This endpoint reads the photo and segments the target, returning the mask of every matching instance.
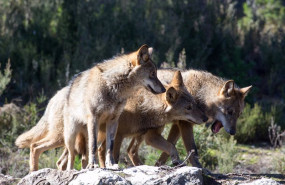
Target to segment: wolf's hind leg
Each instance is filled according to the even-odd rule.
[[[56,163],[58,169],[64,171],[62,170],[66,170],[68,158],[68,151],[65,147],[64,150],[62,154]]]
[[[46,135],[48,136],[44,138],[39,141],[35,142],[36,143],[31,144],[30,149],[30,171],[34,171],[38,170],[39,157],[41,153],[42,153],[47,150],[62,146],[64,145],[64,144],[63,140],[57,138],[52,135]]]
[[[143,164],[139,158],[138,150],[139,152],[139,147],[143,140],[143,135],[138,135],[140,136],[133,137],[132,141],[131,141],[127,150],[128,154],[128,155],[134,166],[142,165]]]

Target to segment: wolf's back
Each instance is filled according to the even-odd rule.
[[[48,125],[46,123],[44,115],[37,124],[32,128],[28,131],[22,134],[16,139],[15,144],[20,148],[28,148],[32,142],[32,141],[36,141],[43,137],[47,132],[49,130],[47,129]]]

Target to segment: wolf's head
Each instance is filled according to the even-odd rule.
[[[184,85],[182,77],[180,71],[176,71],[173,78],[171,82],[167,88],[165,95],[165,102],[166,100],[168,106],[166,111],[171,115],[173,120],[181,120],[190,121],[199,124],[207,121],[208,119],[205,114],[198,106],[196,102]]]
[[[134,53],[135,56],[132,61],[132,64],[134,67],[132,72],[135,74],[136,78],[141,85],[142,85],[148,90],[155,94],[157,94],[165,92],[165,88],[157,77],[157,71],[156,67],[151,58],[152,53],[154,49],[147,46],[148,45],[144,45],[139,48],[139,50]]]
[[[214,123],[213,123],[211,128],[213,133],[215,133],[219,132],[220,128],[224,127],[225,131],[232,135],[236,134],[236,123],[238,118],[241,114],[243,110],[244,106],[244,100],[245,98],[252,86],[241,88],[236,87],[234,81],[230,80],[226,82],[225,83],[219,92],[218,97],[214,103],[217,108],[216,109],[215,118]]]

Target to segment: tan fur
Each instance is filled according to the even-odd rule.
[[[229,134],[235,134],[236,130],[236,122],[238,118],[242,112],[244,107],[244,101],[245,97],[251,88],[251,86],[243,88],[240,88],[236,86],[233,80],[228,81],[204,71],[194,70],[190,70],[182,72],[183,79],[188,91],[192,94],[199,104],[203,109],[209,119],[209,122],[217,123],[221,123],[222,125]],[[181,134],[185,146],[188,153],[192,150],[195,149],[195,155],[190,156],[190,163],[194,166],[201,167],[197,156],[198,156],[194,140],[193,133],[193,124],[183,121],[176,121],[172,126],[167,140],[175,145]],[[158,70],[158,76],[161,81],[166,84],[170,82],[171,78],[174,74],[175,70]],[[157,165],[165,164],[169,154],[163,153],[157,163]]]
[[[89,157],[88,155],[89,162],[87,168],[93,168],[98,166],[96,159],[98,129],[103,123],[106,128],[106,146],[107,150],[106,155],[106,166],[110,168],[118,168],[118,167],[113,158],[113,150],[114,140],[118,124],[118,119],[125,105],[127,98],[131,96],[138,88],[145,87],[153,93],[161,93],[166,91],[156,76],[156,68],[150,57],[151,54],[148,46],[144,45],[137,51],[127,55],[123,55],[99,64],[92,68],[82,73],[71,83],[64,109],[64,137],[65,145],[68,151],[68,161],[67,168],[68,170],[73,169],[74,159],[75,155],[74,151],[76,134],[77,136],[79,130],[87,125],[88,141]]]
[[[119,124],[114,146],[114,154],[116,162],[118,161],[120,148],[122,141],[125,137],[135,136],[139,136],[140,139],[137,139],[136,144],[134,144],[134,148],[131,147],[127,150],[135,166],[141,164],[137,156],[140,143],[145,139],[147,144],[166,152],[171,155],[173,163],[175,164],[179,163],[179,157],[175,146],[165,140],[161,135],[164,125],[176,119],[201,123],[207,120],[202,111],[197,107],[196,103],[184,86],[180,72],[176,72],[170,85],[166,87],[167,92],[159,95],[154,95],[143,89],[141,89],[129,99],[119,119]],[[104,164],[106,148],[105,141],[106,134],[105,133],[104,127],[100,127],[98,140],[103,143],[99,149],[100,167],[105,166]]]
[[[15,143],[18,147],[22,148],[26,148],[30,147],[30,171],[34,171],[38,169],[38,160],[41,153],[49,149],[62,146],[64,145],[64,141],[62,135],[63,131],[63,111],[64,103],[68,90],[67,86],[61,90],[57,92],[55,96],[50,100],[44,114],[38,123],[30,130],[24,133],[18,137]],[[61,122],[62,124],[57,124]]]
[[[75,145],[70,144],[78,137],[79,146],[88,142],[83,141],[87,134],[87,122],[94,117],[94,110],[99,115],[95,116],[101,122],[116,122],[128,96],[133,93],[136,89],[143,86],[150,91],[154,93],[160,93],[165,91],[165,89],[156,76],[156,68],[151,59],[152,48],[148,48],[145,44],[139,50],[128,55],[120,56],[100,64],[80,74],[72,81],[70,85],[57,93],[51,100],[43,117],[35,127],[20,137],[15,143],[22,147],[27,147],[31,146],[30,165],[30,171],[34,171],[38,169],[38,160],[40,153],[46,150],[64,145],[64,133],[67,140],[71,146],[73,153]],[[85,146],[84,148],[75,148],[77,152],[83,154],[83,166],[86,166],[86,161],[88,161],[88,155],[84,155],[89,147]],[[116,129],[116,123],[115,124],[115,130],[113,124],[108,124],[108,128],[113,130],[113,136]],[[67,149],[65,154],[69,154],[69,159],[74,160],[74,153],[70,155]],[[68,170],[73,167],[73,162],[69,162]],[[112,136],[108,135],[107,140],[109,140],[109,149],[110,147],[110,140]],[[93,130],[96,124],[89,123]],[[92,147],[96,148],[93,140]],[[93,160],[95,154],[92,153]],[[94,138],[97,135],[93,133]],[[89,166],[93,167],[94,163]],[[66,125],[64,128],[64,121]],[[70,143],[70,137],[72,141]],[[34,147],[36,150],[34,153]]]

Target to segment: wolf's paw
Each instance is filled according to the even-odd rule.
[[[118,164],[112,164],[114,165],[109,164],[108,166],[106,163],[106,168],[109,169],[115,170],[119,170],[120,168]]]
[[[92,169],[99,168],[99,165],[98,164],[90,163],[89,163],[86,168],[87,169]]]
[[[187,164],[183,164],[183,161],[179,159],[175,160],[172,161],[172,162],[174,166],[184,166]]]

